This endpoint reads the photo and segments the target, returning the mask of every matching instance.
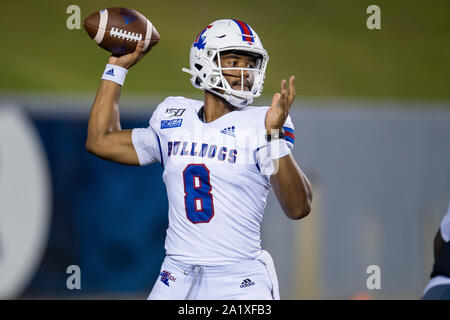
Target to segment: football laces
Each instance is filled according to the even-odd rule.
[[[125,30],[113,27],[112,27],[110,31],[110,36],[112,37],[116,37],[120,39],[124,39],[128,41],[133,41],[137,42],[141,41],[143,37],[142,34],[138,33],[137,34],[135,33],[128,32]]]

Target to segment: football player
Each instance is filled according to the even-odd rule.
[[[281,81],[280,93],[274,94],[270,107],[251,107],[253,99],[260,96],[269,57],[256,32],[247,24],[237,20],[226,19],[213,22],[198,34],[190,50],[190,68],[182,70],[190,74],[193,86],[204,91],[204,101],[190,99],[183,97],[167,97],[153,112],[147,128],[121,130],[118,105],[122,85],[128,69],[139,61],[144,54],[144,42],[139,42],[134,53],[118,57],[110,57],[90,113],[86,149],[101,158],[125,164],[142,166],[159,161],[164,168],[163,179],[166,185],[169,204],[169,222],[165,244],[166,255],[160,273],[148,298],[155,299],[279,299],[278,282],[273,262],[269,253],[261,249],[260,228],[267,196],[272,187],[285,214],[291,219],[301,219],[309,214],[312,195],[310,183],[291,155],[295,139],[294,127],[288,114],[295,97],[294,77]]]
[[[434,257],[435,259],[430,281],[424,291],[423,300],[450,300],[450,204],[447,212],[442,221],[434,239]]]

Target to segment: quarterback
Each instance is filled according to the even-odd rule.
[[[247,24],[239,20],[226,19],[213,22],[198,34],[190,48],[190,68],[182,70],[187,72],[194,87],[204,91],[204,101],[180,97],[169,97],[160,103],[151,116],[148,127],[129,130],[121,130],[118,106],[121,89],[127,71],[144,56],[144,42],[139,42],[134,52],[120,57],[110,57],[90,114],[86,147],[88,151],[104,159],[124,164],[142,166],[159,161],[164,168],[163,179],[166,186],[169,205],[169,222],[165,244],[166,255],[159,274],[148,299],[279,299],[278,281],[271,255],[261,248],[260,227],[268,194],[272,188],[285,214],[291,219],[301,219],[309,214],[312,195],[310,183],[291,155],[296,133],[288,113],[295,97],[294,77],[281,81],[280,92],[274,94],[270,107],[252,107],[253,100],[261,95],[265,72],[269,57],[256,32]]]

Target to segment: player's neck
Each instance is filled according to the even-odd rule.
[[[205,102],[203,109],[204,113],[204,122],[210,122],[215,120],[232,111],[236,110],[237,108],[233,106],[224,99],[210,92],[205,90],[205,98],[204,102]]]

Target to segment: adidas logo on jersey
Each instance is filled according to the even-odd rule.
[[[220,131],[221,133],[232,136],[233,137],[235,137],[235,126],[230,127],[226,128],[225,128]]]
[[[244,279],[241,284],[240,287],[241,288],[243,288],[255,285],[255,282],[253,282],[249,279]]]

